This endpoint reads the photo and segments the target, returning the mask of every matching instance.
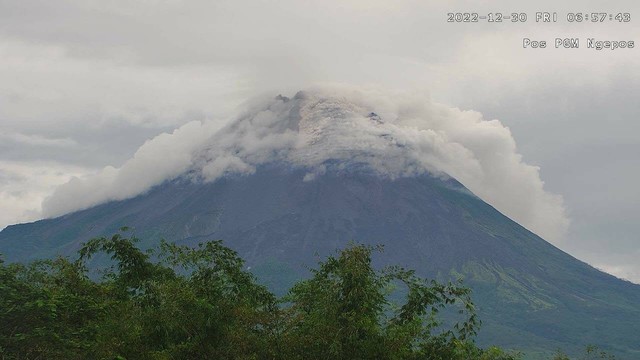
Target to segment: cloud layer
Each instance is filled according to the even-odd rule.
[[[364,164],[382,176],[393,178],[428,173],[453,176],[477,195],[516,221],[549,240],[561,240],[567,229],[568,221],[561,197],[545,191],[537,168],[523,162],[510,131],[497,120],[486,121],[479,112],[461,110],[436,103],[421,94],[392,93],[375,88],[361,88],[338,86],[319,86],[296,94],[292,99],[281,97],[263,97],[248,102],[237,117],[222,129],[205,122],[190,122],[171,134],[163,134],[146,143],[120,168],[107,167],[96,175],[82,179],[76,178],[59,188],[44,203],[45,216],[56,216],[112,200],[118,200],[136,196],[163,182],[188,173],[194,178],[212,182],[228,173],[253,173],[258,165],[274,162],[283,162],[309,168],[308,180],[323,172],[328,161],[347,165],[353,163]]]

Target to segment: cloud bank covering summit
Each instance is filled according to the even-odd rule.
[[[198,121],[187,123],[170,134],[162,134],[146,142],[121,168],[107,167],[95,175],[74,179],[59,187],[43,204],[44,214],[51,218],[106,202],[134,197],[166,181],[182,177],[195,181],[211,182],[227,174],[252,174],[259,165],[277,162],[305,168],[308,172],[305,180],[310,181],[325,171],[328,164],[345,167],[360,166],[388,178],[408,177],[426,173],[457,179],[478,196],[519,223],[548,240],[561,240],[569,225],[561,197],[545,192],[538,168],[524,163],[510,131],[497,120],[485,120],[479,112],[461,110],[436,103],[423,96],[401,93],[393,93],[378,89],[335,86],[321,86],[301,91],[290,98],[270,95],[248,101],[234,118],[222,128],[212,122]]]

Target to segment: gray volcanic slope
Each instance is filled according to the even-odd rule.
[[[304,181],[305,169],[269,165],[261,167],[253,175],[225,177],[208,184],[198,184],[183,180],[167,183],[133,199],[108,203],[57,218],[7,227],[0,234],[0,251],[8,261],[22,261],[59,254],[72,255],[82,242],[96,236],[114,234],[121,225],[132,227],[144,246],[151,246],[161,238],[191,245],[206,239],[223,239],[227,245],[238,251],[255,273],[275,290],[280,291],[306,272],[304,266],[313,265],[318,259],[344,246],[351,240],[368,244],[385,244],[384,252],[376,256],[377,265],[399,265],[417,270],[420,275],[443,278],[462,276],[466,285],[471,287],[484,324],[478,340],[483,344],[491,343],[524,350],[532,359],[560,348],[572,352],[587,344],[596,344],[626,359],[640,359],[640,287],[599,271],[561,251],[506,217],[471,193],[455,180],[444,180],[426,175],[392,180],[378,176],[361,169],[348,171],[336,167],[310,181]]]

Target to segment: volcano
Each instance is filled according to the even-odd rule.
[[[277,292],[282,292],[319,260],[352,242],[385,246],[375,259],[377,266],[397,265],[416,270],[418,275],[444,280],[460,278],[471,288],[483,323],[478,342],[523,350],[528,357],[547,356],[559,348],[571,354],[592,343],[624,359],[640,358],[640,286],[608,275],[572,257],[503,214],[449,174],[457,170],[444,161],[452,155],[410,139],[416,138],[368,107],[301,93],[292,99],[280,97],[256,111],[245,114],[193,151],[188,165],[176,174],[141,192],[121,198],[107,197],[100,203],[94,199],[70,213],[32,223],[9,226],[0,232],[0,251],[8,261],[22,261],[58,255],[73,255],[82,243],[93,237],[114,234],[122,226],[131,227],[144,248],[152,246],[161,239],[192,245],[205,240],[221,239],[241,255],[258,278]],[[71,184],[56,196],[63,197],[79,184]],[[453,144],[447,151],[460,153]],[[360,137],[352,137],[354,125]],[[118,179],[104,187],[119,185]],[[250,148],[244,138],[252,139]]]

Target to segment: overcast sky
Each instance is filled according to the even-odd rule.
[[[41,201],[72,177],[96,173],[106,166],[121,167],[146,140],[195,120],[223,123],[242,101],[264,92],[290,94],[319,82],[335,82],[358,85],[370,84],[411,92],[428,93],[433,100],[459,109],[480,111],[486,119],[498,119],[510,129],[525,162],[538,166],[547,191],[563,196],[571,223],[567,236],[554,244],[595,266],[640,283],[640,149],[640,54],[638,49],[601,50],[586,49],[587,38],[639,41],[640,5],[637,1],[533,1],[529,3],[509,1],[345,1],[240,1],[123,0],[119,1],[70,0],[0,0],[0,227],[41,218]],[[480,12],[526,12],[530,17],[525,24],[503,23],[447,24],[446,13],[457,11]],[[631,23],[569,23],[563,18],[568,11],[631,13]],[[554,49],[555,37],[580,37],[582,49]],[[558,11],[559,23],[535,23],[535,11]],[[549,49],[522,49],[523,37],[549,41]]]

